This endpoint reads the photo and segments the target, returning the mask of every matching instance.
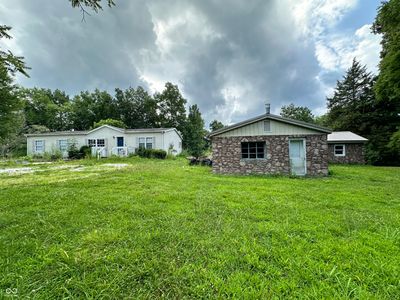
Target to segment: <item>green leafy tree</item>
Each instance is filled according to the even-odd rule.
[[[0,62],[2,65],[2,67],[6,69],[6,71],[10,73],[10,75],[15,75],[15,73],[21,73],[28,77],[29,77],[26,71],[30,68],[26,66],[26,65],[23,57],[14,55],[11,51],[3,49],[0,48]],[[8,31],[12,30],[10,26],[2,25],[0,25],[0,40],[4,38],[6,39],[10,39],[12,38]]]
[[[185,106],[187,102],[185,98],[181,94],[177,85],[167,82],[163,91],[154,95],[154,98],[157,103],[159,114],[159,123],[161,127],[172,127],[177,129],[178,131],[183,132],[185,126],[186,120],[186,111]]]
[[[145,90],[140,86],[135,89],[133,88],[129,88],[124,91],[116,88],[116,92],[115,99],[119,118],[130,128],[144,128],[159,127],[158,117],[157,110],[157,103],[151,95]]]
[[[16,119],[19,115],[22,108],[22,103],[20,100],[18,90],[16,86],[13,82],[13,77],[11,77],[7,68],[3,62],[0,62],[0,141],[6,138],[15,131]]]
[[[284,106],[281,107],[281,111],[280,115],[283,117],[289,118],[301,121],[312,123],[314,122],[314,117],[311,111],[308,107],[302,106],[295,106],[292,102],[290,105]]]
[[[120,128],[127,128],[127,126],[121,120],[109,119],[105,119],[103,120],[98,121],[100,122],[95,122],[93,125],[93,129],[104,125],[108,125]]]
[[[69,96],[65,94],[65,92],[58,90],[52,91],[48,89],[31,88],[33,89],[23,89],[24,101],[24,108],[27,126],[36,125],[43,125],[53,131],[67,130],[71,128],[71,109]]]
[[[215,131],[219,129],[222,129],[224,126],[225,125],[221,122],[217,120],[213,120],[209,125],[209,127],[211,131],[211,132]]]
[[[327,127],[329,127],[328,116],[327,114],[322,114],[324,115],[316,116],[314,119],[314,123],[320,126]]]
[[[74,98],[71,104],[71,122],[74,129],[82,130],[86,130],[90,128],[94,123],[108,118],[115,119],[119,119],[117,106],[116,102],[112,96],[105,91],[101,91],[97,89],[91,93],[87,91],[83,92],[76,96]]]
[[[185,127],[183,132],[184,134],[184,145],[190,154],[196,157],[201,156],[204,150],[205,145],[204,132],[204,121],[202,118],[201,113],[197,105],[193,105],[189,107],[189,112]]]
[[[378,10],[378,13],[372,28],[373,28],[374,33],[382,35],[382,43],[381,60],[379,64],[380,73],[375,86],[376,96],[378,101],[393,101],[398,103],[400,100],[400,36],[400,0],[393,0],[389,1],[384,1]]]
[[[374,153],[377,163],[384,164],[400,165],[400,156],[397,150],[396,141],[398,141],[396,132],[400,125],[400,28],[400,0],[393,0],[389,1],[384,1],[380,7],[373,26],[374,33],[382,35],[382,44],[381,59],[379,65],[379,75],[374,88],[377,101],[377,123],[374,130],[374,137],[371,142],[372,147],[370,153]]]
[[[1,48],[0,49],[0,146],[1,154],[4,155],[9,152],[23,126],[23,115],[21,111],[23,103],[21,99],[19,90],[14,83],[14,76],[18,72],[28,76],[26,70],[28,69],[22,57],[14,55],[11,51]],[[12,37],[9,33],[11,27],[4,25],[0,25],[0,43],[2,39],[11,39]]]
[[[400,129],[393,133],[393,134],[391,137],[390,141],[388,145],[389,148],[395,155],[400,156]]]

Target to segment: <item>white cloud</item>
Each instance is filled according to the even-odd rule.
[[[353,35],[348,36],[342,34],[330,35],[325,37],[316,43],[315,54],[320,65],[324,70],[331,71],[344,71],[350,67],[352,62],[353,58],[357,59],[371,71],[377,73],[377,66],[379,62],[380,45],[381,37],[372,33],[370,24],[366,24],[355,31]]]
[[[358,2],[358,0],[296,0],[298,1],[288,0],[291,5],[292,14],[298,29],[299,33],[308,36],[319,36],[326,28],[334,26],[339,21],[340,21],[345,14],[352,9],[354,9]]]

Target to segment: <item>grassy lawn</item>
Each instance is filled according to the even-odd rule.
[[[400,299],[400,168],[360,166],[332,166],[330,178],[317,179],[277,177],[241,177],[213,175],[208,167],[189,167],[184,160],[159,161],[133,158],[122,160],[82,161],[59,164],[37,165],[23,174],[0,173],[0,299],[13,289],[20,298],[50,299],[57,298],[256,298],[325,298]],[[116,167],[105,163],[123,163],[128,165]]]

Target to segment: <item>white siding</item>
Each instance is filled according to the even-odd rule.
[[[277,121],[273,120],[270,120],[270,131],[266,132],[264,129],[264,120],[262,120],[230,131],[222,133],[216,136],[224,137],[239,136],[248,136],[271,135],[284,135],[307,134],[317,134],[321,132],[310,129],[298,126]]]
[[[164,150],[168,152],[170,151],[171,152],[171,154],[175,154],[176,155],[181,153],[182,151],[182,140],[181,138],[175,130],[170,130],[164,134]],[[172,151],[171,151],[170,150],[170,146],[172,146]]]
[[[78,149],[83,145],[85,145],[85,135],[60,135],[58,136],[43,136],[27,137],[27,155],[31,155],[35,154],[34,150],[34,142],[37,140],[42,140],[45,142],[44,145],[44,152],[49,153],[54,153],[59,150],[58,140],[67,140],[71,143],[75,143],[77,145]],[[64,156],[67,156],[67,153],[63,153]]]
[[[142,137],[146,138],[150,137],[153,138],[153,148],[158,149],[169,150],[169,145],[172,144],[178,155],[182,150],[181,146],[183,142],[175,130],[169,130],[163,133],[159,132],[130,132],[124,133],[109,127],[104,127],[87,134],[75,135],[42,136],[40,135],[32,137],[32,136],[27,137],[27,155],[34,155],[34,140],[45,140],[45,152],[52,153],[58,150],[58,140],[62,140],[66,139],[75,143],[78,149],[82,146],[87,144],[89,139],[105,139],[105,145],[107,156],[110,156],[114,147],[117,147],[117,137],[124,137],[124,147],[129,147],[133,152],[135,148],[138,148],[138,139]]]
[[[143,137],[143,138],[152,137],[153,139],[153,144],[155,138],[155,143],[153,146],[154,149],[163,149],[162,138],[163,135],[160,133],[148,132],[144,132],[142,133],[126,133],[125,136],[125,143],[127,147],[137,148],[139,147],[138,142],[138,138]]]

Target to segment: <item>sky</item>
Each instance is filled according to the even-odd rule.
[[[162,90],[166,82],[177,84],[189,105],[198,104],[207,124],[215,118],[229,125],[262,114],[266,103],[270,103],[272,113],[278,114],[282,105],[295,104],[309,107],[316,116],[326,112],[326,97],[332,95],[337,80],[341,79],[355,57],[373,73],[377,74],[381,37],[370,32],[380,1],[362,0],[149,0],[116,0],[116,6],[87,16],[83,23],[80,9],[72,9],[68,0],[1,0],[0,5],[0,19],[2,23],[12,26],[12,40],[2,41],[0,46],[25,57],[26,63],[32,68],[29,72],[30,79],[18,74],[16,81],[26,87],[40,87],[63,90],[72,96],[84,90],[102,89],[114,94],[115,89],[142,86],[153,93]]]

